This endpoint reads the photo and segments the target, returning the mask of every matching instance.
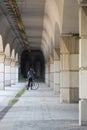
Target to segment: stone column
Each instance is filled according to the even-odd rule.
[[[16,67],[15,65],[16,69],[16,83],[18,83],[18,79],[19,73],[19,64],[20,63],[16,62]]]
[[[79,46],[79,39],[77,37],[69,36],[64,36],[61,38],[60,53],[61,53],[60,58],[60,84],[61,88],[60,93],[60,98],[61,102],[73,103],[78,102],[79,96],[79,71],[78,72],[79,68],[79,50],[78,52]]]
[[[54,88],[54,61],[53,56],[50,56],[50,87],[53,88]]]
[[[14,85],[16,82],[16,72],[15,65],[15,63],[16,65],[15,60],[12,59],[11,62],[11,85]]]
[[[5,60],[5,88],[7,86],[11,86],[11,58],[10,57],[6,57]]]
[[[45,81],[47,85],[48,83],[48,61],[45,65]]]
[[[45,81],[49,88],[50,86],[50,60],[49,58],[45,66]]]
[[[0,53],[0,90],[1,90],[5,89],[4,82],[4,71],[5,73],[4,64],[5,54],[4,53]]]
[[[45,83],[48,84],[48,61],[45,65]]]
[[[48,87],[50,87],[50,59],[49,57],[48,64]]]
[[[55,50],[54,48],[54,94],[59,94],[60,88],[60,48],[56,48]]]
[[[79,31],[80,30],[79,34],[80,32],[80,36],[81,38],[79,42],[79,49],[80,50],[79,54],[80,52],[79,57],[79,99],[80,97],[79,106],[79,124],[82,125],[86,125],[87,127],[87,7],[80,7],[79,16],[80,24],[79,22],[80,27]]]

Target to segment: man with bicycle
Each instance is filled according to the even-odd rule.
[[[30,68],[29,72],[28,70],[28,83],[27,90],[28,90],[30,86],[32,91],[32,83],[34,79],[34,76],[35,72],[33,68]]]

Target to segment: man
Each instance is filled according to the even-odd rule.
[[[28,90],[30,86],[32,90],[32,83],[34,79],[34,73],[35,73],[33,69],[34,68],[30,68],[30,70],[28,72],[28,85],[27,90]]]

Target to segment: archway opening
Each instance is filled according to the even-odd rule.
[[[35,71],[35,76],[38,77],[39,77],[40,81],[45,81],[45,64],[44,57],[41,51],[37,50],[38,51],[32,50],[31,52],[25,51],[23,51],[21,58],[21,62],[20,71],[24,78],[27,78],[27,73],[30,67],[33,67]]]

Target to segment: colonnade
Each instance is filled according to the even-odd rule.
[[[18,62],[14,59],[13,59],[10,57],[5,57],[7,56],[3,53],[0,53],[0,87],[1,91],[3,88],[4,90],[6,86],[10,86],[14,84],[18,83],[18,70],[19,66]]]
[[[62,102],[66,102],[70,103],[74,102],[78,102],[79,96],[79,41],[78,37],[69,36],[67,35],[68,36],[63,36],[61,37],[61,41],[60,48],[55,48],[54,51],[53,56],[50,56],[50,63],[49,60],[46,64],[46,77],[49,77],[50,77],[50,88],[51,86],[54,90],[54,94],[59,94],[60,92],[60,101]],[[47,79],[47,78],[46,79],[46,81],[48,84]],[[48,70],[48,74],[47,72]]]
[[[61,40],[60,53],[60,62],[61,66],[60,71],[61,78],[60,83],[61,91],[60,89],[61,93],[60,98],[62,102],[70,102],[70,103],[74,102],[78,102],[79,94],[78,87],[79,89],[79,41],[78,37],[68,36],[62,36]]]
[[[56,1],[52,0],[53,1],[46,0],[44,21],[43,23],[44,29],[42,37],[43,37],[43,42],[42,46],[44,54],[46,58],[45,69],[45,81],[49,88],[50,86],[53,90],[54,94],[59,94],[60,96],[60,102],[63,103],[78,103],[79,101],[79,124],[82,125],[87,125],[87,57],[87,6],[87,2],[82,1],[78,0],[78,2],[75,0],[74,1],[70,0],[66,1],[60,0]],[[18,66],[19,68],[18,60],[16,60],[15,56],[6,55],[6,53],[4,53],[5,47],[6,46],[1,44],[1,39],[0,42],[0,89],[5,89],[6,86],[10,86],[17,83],[18,81]],[[7,24],[5,16],[2,15],[1,18],[0,30],[0,34],[4,34],[3,35],[6,40],[7,34],[5,36],[4,32],[8,32],[10,25]],[[18,44],[16,44],[15,36],[12,34],[12,30],[10,30],[10,32],[8,36],[8,42],[13,40],[13,42],[9,44],[13,48],[18,52]],[[22,48],[21,44],[19,50],[19,55],[21,56],[20,52]],[[14,40],[15,42],[14,46],[13,47]],[[6,27],[3,28],[4,24]],[[4,43],[5,45],[5,40],[4,39]],[[11,39],[9,39],[9,35]],[[18,43],[20,43],[19,40]],[[35,46],[36,48],[36,43]]]
[[[60,48],[55,48],[54,51],[54,55],[49,58],[48,62],[46,62],[46,77],[45,75],[46,82],[48,85],[49,86],[54,90],[54,94],[60,94],[60,102],[63,103],[78,103],[79,101],[79,124],[82,125],[87,125],[87,104],[87,59],[86,61],[87,53],[87,41],[86,36],[81,37],[81,39],[80,40],[78,36],[70,36],[66,35],[68,36],[61,36],[61,41]]]
[[[60,42],[59,40],[57,44],[60,45],[57,49],[54,45],[53,51],[54,49],[54,53],[50,54],[48,62],[46,62],[46,82],[48,85],[49,86],[53,88],[54,92],[54,94],[60,94],[60,102],[63,103],[78,103],[79,101],[79,124],[82,125],[87,125],[87,4],[83,2],[85,4],[83,4],[79,2],[79,15],[78,13],[79,21],[78,19],[79,25],[79,30],[77,30],[77,33],[71,30],[72,33],[69,33],[66,29],[66,32],[60,34]],[[54,44],[55,46],[55,43]]]

